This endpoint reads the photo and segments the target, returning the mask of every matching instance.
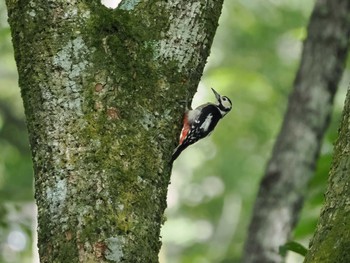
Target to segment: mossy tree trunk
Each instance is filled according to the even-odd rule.
[[[14,47],[31,146],[35,177],[35,195],[38,208],[39,238],[38,245],[41,262],[157,262],[160,245],[159,235],[166,203],[166,196],[171,168],[169,161],[177,140],[187,91],[191,96],[195,91],[209,52],[222,6],[222,0],[171,1],[151,0],[124,0],[115,11],[102,6],[99,1],[77,0],[6,0]]]
[[[350,159],[350,90],[349,88],[346,98],[341,125],[339,132],[338,139],[335,145],[332,167],[329,173],[328,188],[325,195],[326,199],[322,209],[320,219],[318,223],[316,231],[313,238],[310,243],[310,249],[307,254],[304,262],[309,263],[316,263],[323,262],[327,263],[350,262],[350,251],[349,247],[350,243]]]
[[[243,263],[283,262],[283,258],[279,253],[279,247],[287,242],[293,229],[296,225],[308,184],[314,172],[324,134],[328,126],[332,110],[334,96],[343,71],[348,51],[350,31],[350,0],[317,0],[307,30],[307,37],[304,44],[300,66],[294,82],[294,87],[289,99],[288,106],[280,133],[278,137],[261,183],[254,209],[247,240],[245,246]]]
[[[310,248],[305,259],[304,263],[327,263],[350,262],[350,251],[349,247],[350,241],[350,179],[350,117],[350,88],[346,98],[341,125],[338,138],[335,146],[332,166],[329,175],[328,188],[325,195],[325,203],[322,209],[319,221],[313,238],[310,243]]]

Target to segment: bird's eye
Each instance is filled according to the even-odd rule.
[[[226,101],[227,100],[226,97],[223,97],[223,101]]]

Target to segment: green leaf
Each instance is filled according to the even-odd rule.
[[[284,257],[288,251],[292,251],[305,257],[307,252],[307,250],[304,246],[299,243],[294,241],[289,241],[291,242],[288,242],[284,245],[279,247],[279,254],[283,256]]]

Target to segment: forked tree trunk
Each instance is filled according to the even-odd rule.
[[[106,9],[99,1],[77,0],[24,0],[18,1],[6,0],[21,88],[30,139],[35,175],[35,196],[38,207],[39,239],[38,245],[41,262],[130,262],[157,262],[160,245],[159,234],[166,202],[167,187],[171,168],[169,161],[180,129],[183,104],[188,90],[190,95],[194,93],[203,69],[215,32],[222,5],[222,0],[171,1],[151,0],[124,0],[116,10]]]
[[[271,159],[268,164],[263,178],[255,205],[247,239],[245,245],[243,262],[247,263],[282,262],[283,258],[279,254],[279,247],[287,242],[293,229],[296,225],[307,186],[314,173],[324,133],[328,126],[332,109],[333,100],[338,84],[343,72],[348,50],[350,29],[350,0],[318,0],[312,13],[307,31],[307,37],[305,41],[300,66],[294,83],[294,87],[290,97],[282,128],[274,147]]]

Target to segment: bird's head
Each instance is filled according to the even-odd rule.
[[[217,105],[221,112],[222,116],[226,115],[231,109],[232,108],[232,104],[231,100],[227,97],[226,96],[222,96],[218,93],[212,88],[211,88],[213,92],[214,93],[217,100]]]

